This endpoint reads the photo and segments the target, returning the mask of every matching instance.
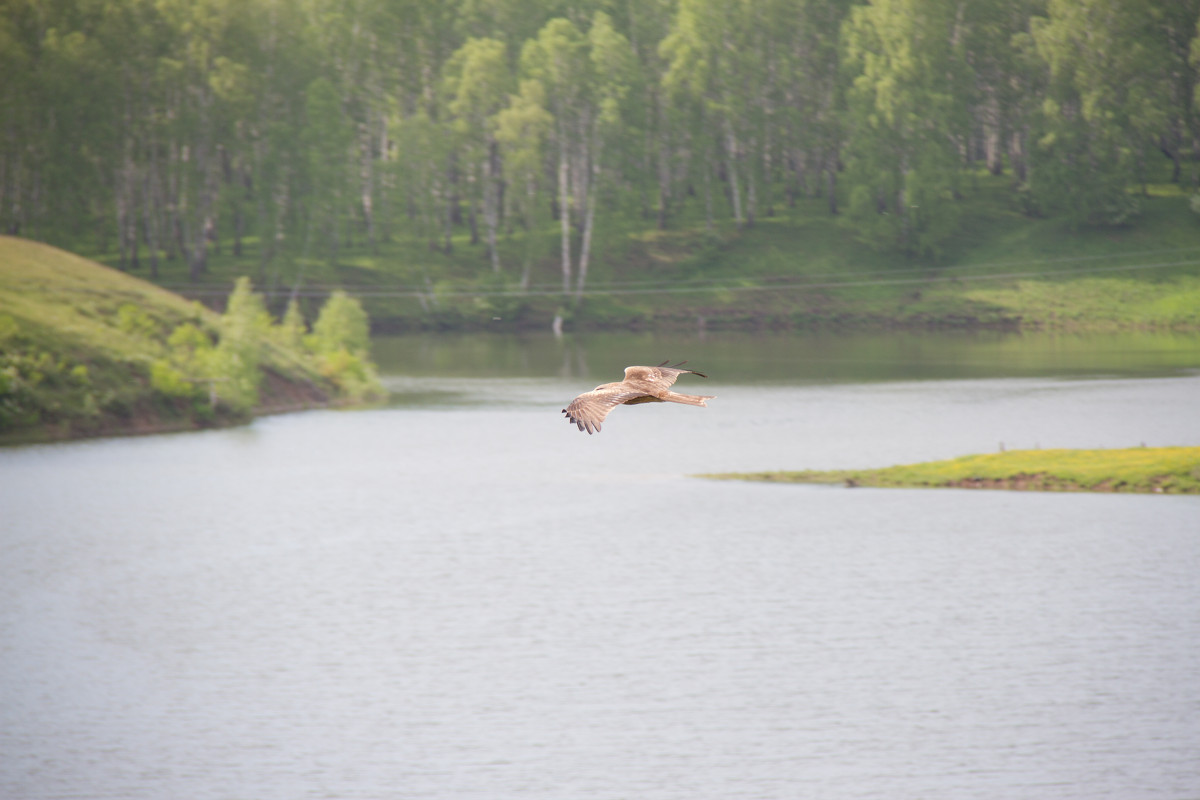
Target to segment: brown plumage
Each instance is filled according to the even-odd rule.
[[[621,404],[636,404],[650,402],[672,402],[706,407],[706,401],[715,396],[697,396],[678,393],[670,390],[680,374],[686,373],[707,377],[704,373],[679,368],[684,362],[669,367],[665,361],[657,366],[629,366],[624,369],[624,381],[603,384],[576,397],[563,411],[569,421],[575,424],[580,431],[587,431],[589,435],[601,429],[601,424],[611,410]]]

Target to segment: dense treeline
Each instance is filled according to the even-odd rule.
[[[500,261],[497,236],[553,223],[560,234],[562,291],[580,294],[587,278],[592,232],[608,212],[637,213],[668,229],[686,203],[744,225],[801,196],[819,196],[874,243],[918,254],[932,254],[957,225],[956,207],[978,169],[1011,175],[1014,196],[1028,214],[1064,214],[1080,224],[1117,224],[1137,213],[1138,188],[1170,162],[1175,181],[1195,185],[1200,133],[1196,107],[1199,0],[583,0],[0,0],[0,226],[9,233],[118,252],[121,266],[158,270],[162,258],[184,260],[193,278],[201,277],[213,248],[256,242],[264,274],[305,256],[337,259],[339,250],[412,235],[449,250],[452,232],[466,230],[487,255],[480,272],[515,270]],[[509,280],[529,285],[528,263]]]

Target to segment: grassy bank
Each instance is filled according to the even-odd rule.
[[[217,306],[234,277],[247,274],[274,299],[276,314],[295,286],[308,296],[310,318],[330,287],[340,286],[361,299],[377,329],[544,329],[560,314],[568,327],[600,329],[722,328],[759,329],[974,327],[1035,330],[1103,331],[1143,329],[1200,331],[1200,221],[1177,185],[1151,184],[1139,201],[1141,212],[1124,227],[1072,228],[1062,219],[1029,217],[1016,206],[1008,176],[979,175],[962,201],[963,222],[936,258],[916,259],[867,247],[843,218],[831,216],[823,198],[803,198],[763,210],[753,226],[738,230],[718,206],[715,226],[709,231],[698,199],[680,208],[664,231],[635,211],[607,207],[598,216],[587,288],[581,300],[562,298],[557,224],[548,218],[536,231],[507,230],[500,240],[501,271],[491,271],[483,241],[472,243],[466,226],[455,228],[449,253],[411,232],[396,230],[372,247],[360,239],[347,242],[333,262],[317,253],[280,255],[264,264],[257,241],[243,238],[238,256],[227,239],[211,257],[208,270],[193,284],[181,259],[160,262],[156,282]],[[144,252],[137,275],[149,272]]]
[[[313,354],[273,332],[268,320],[257,318],[236,330],[217,313],[152,284],[46,245],[9,237],[0,237],[0,443],[174,430],[235,423],[254,415],[336,403],[346,395],[336,379]]]
[[[713,474],[701,477],[789,483],[832,483],[855,486],[906,488],[975,488],[990,489],[1200,494],[1200,447],[1140,447],[1125,449],[1097,450],[1028,450],[969,456],[950,460],[895,466],[880,469]]]

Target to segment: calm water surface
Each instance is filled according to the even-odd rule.
[[[596,798],[1114,798],[1200,799],[1200,498],[854,489],[711,482],[687,476],[710,471],[879,465],[1011,448],[1200,444],[1200,361],[1194,341],[916,338],[825,340],[712,336],[707,339],[407,338],[381,343],[381,357],[400,402],[386,409],[287,415],[224,431],[0,450],[0,796],[7,798]],[[711,378],[683,377],[678,388],[718,395],[708,409],[649,405],[616,410],[599,436],[581,435],[558,414],[567,399],[636,361],[652,363],[686,357]]]

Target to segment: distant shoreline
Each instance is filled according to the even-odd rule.
[[[307,411],[328,410],[348,407],[351,403],[330,400],[325,402],[272,404],[259,407],[246,416],[226,417],[209,422],[201,423],[194,420],[180,419],[171,420],[151,417],[120,423],[100,424],[93,428],[81,429],[67,425],[51,424],[0,433],[0,448],[62,443],[100,439],[135,437],[229,429],[251,424],[260,418]]]

